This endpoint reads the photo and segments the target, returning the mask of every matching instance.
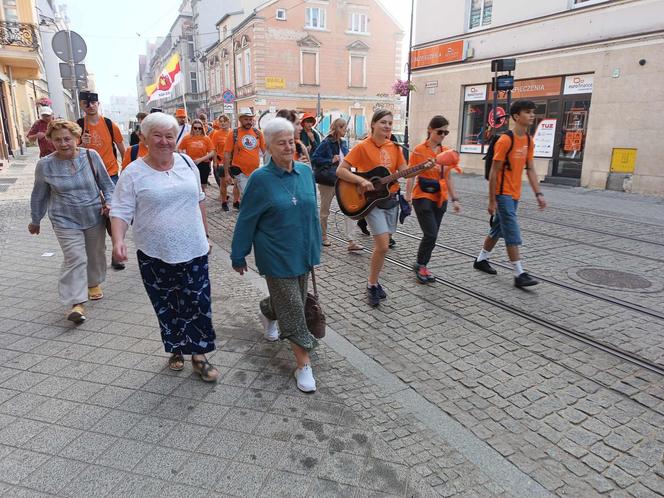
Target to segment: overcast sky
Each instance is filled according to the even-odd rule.
[[[88,53],[85,61],[88,71],[95,73],[97,90],[100,94],[100,100],[105,101],[112,95],[123,96],[136,96],[136,76],[138,64],[138,54],[145,52],[145,44],[148,39],[165,35],[175,19],[181,0],[116,0],[103,2],[86,0],[64,0],[71,22],[71,28],[82,36],[87,43]],[[379,0],[403,25],[403,29],[408,32],[410,15],[410,0]],[[409,38],[406,32],[406,45]]]

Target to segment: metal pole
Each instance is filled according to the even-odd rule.
[[[408,52],[407,75],[407,81],[410,86],[411,75],[412,73],[411,67],[412,49],[413,32],[414,10],[415,0],[411,0],[411,13],[410,24],[409,45]],[[410,94],[410,89],[407,94],[406,105],[405,117],[404,140],[404,145],[408,148],[409,142],[409,116]]]
[[[75,65],[73,57],[73,48],[71,40],[71,34],[69,24],[67,21],[66,26],[66,35],[68,47],[69,57],[68,64],[70,68],[70,72],[73,83],[74,98],[76,111],[76,116],[77,120],[81,115],[81,112],[79,100],[79,92],[78,81],[75,70]]]
[[[319,92],[317,95],[317,113],[316,111],[317,118],[320,117],[321,113],[321,97]]]

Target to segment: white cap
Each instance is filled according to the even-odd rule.
[[[247,116],[250,117],[254,117],[254,114],[252,110],[248,107],[241,107],[239,111],[239,117]]]
[[[53,115],[54,113],[51,107],[46,106],[42,106],[40,110],[40,115]]]

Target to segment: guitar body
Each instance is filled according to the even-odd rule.
[[[375,191],[361,192],[358,184],[348,182],[338,178],[335,184],[335,190],[339,207],[344,214],[352,219],[357,220],[364,218],[375,206],[378,201],[388,198],[390,194],[389,188],[392,183],[384,184],[379,182],[380,179],[390,176],[391,172],[385,167],[379,166],[365,173],[356,172],[355,174],[371,181],[374,185]]]

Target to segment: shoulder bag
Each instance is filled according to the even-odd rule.
[[[313,289],[313,294],[308,291],[305,304],[305,315],[307,327],[313,336],[318,339],[325,338],[326,318],[319,301],[319,296],[317,290],[314,267],[311,267],[311,274]]]
[[[93,164],[91,154],[89,149],[86,149],[86,153],[89,164],[93,174],[98,191],[101,204],[103,209],[107,207],[107,203],[104,195],[99,183],[99,180],[97,172]],[[107,214],[103,216],[107,233],[111,237],[111,222],[110,218]]]

